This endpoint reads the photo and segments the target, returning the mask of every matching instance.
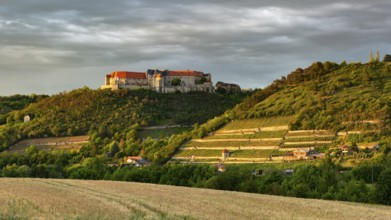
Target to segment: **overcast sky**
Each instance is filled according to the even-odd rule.
[[[357,0],[353,1],[313,0],[207,0],[196,1],[182,0],[128,0],[95,0],[91,1],[73,0],[1,0],[0,8],[0,96],[15,94],[53,94],[86,86],[97,89],[104,81],[104,77],[107,73],[119,70],[138,71],[145,72],[148,68],[171,69],[191,69],[212,73],[214,84],[218,81],[236,83],[245,88],[261,88],[270,84],[273,80],[289,73],[299,67],[305,67],[316,61],[333,61],[339,63],[344,60],[368,62],[370,51],[380,50],[381,54],[391,53],[391,0]]]

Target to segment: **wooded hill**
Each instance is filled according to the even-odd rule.
[[[6,123],[6,119],[7,113],[8,113],[15,110],[21,110],[28,106],[29,104],[37,102],[45,98],[49,96],[45,95],[37,95],[33,94],[28,96],[26,95],[17,95],[1,97],[0,95],[0,124],[4,124]]]
[[[18,96],[16,102],[22,103],[10,111],[4,111],[0,116],[5,119],[0,122],[0,146],[4,149],[10,146],[19,140],[27,138],[68,136],[89,134],[93,140],[98,137],[107,142],[124,140],[137,138],[137,129],[142,126],[179,124],[184,125],[192,125],[196,123],[203,123],[231,108],[242,100],[246,96],[242,94],[229,95],[198,93],[189,93],[161,94],[147,90],[130,91],[126,90],[115,91],[105,90],[92,90],[87,87],[69,92],[66,92],[46,98],[42,97],[40,99],[23,96]],[[24,124],[23,119],[28,114],[31,118],[30,122]],[[6,106],[5,97],[1,99],[0,106]]]

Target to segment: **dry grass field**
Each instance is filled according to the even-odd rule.
[[[55,150],[60,151],[62,150],[67,151],[71,151],[71,150],[75,151],[79,151],[81,147],[81,144],[71,144],[67,145],[34,145],[36,146],[38,150],[49,151],[53,151]],[[23,154],[25,153],[27,146],[14,146],[6,150],[6,152]]]
[[[192,188],[137,183],[102,181],[66,180],[34,179],[16,179],[0,178],[0,219],[236,219],[330,219],[334,220],[341,219],[391,219],[391,208],[386,206],[306,199],[290,198],[255,194]]]
[[[50,143],[54,144],[57,143],[73,142],[72,143],[88,142],[89,138],[89,136],[85,135],[84,136],[80,136],[62,137],[56,137],[44,138],[26,139],[19,142],[15,145],[21,146],[40,145]]]

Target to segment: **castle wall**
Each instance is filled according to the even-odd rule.
[[[126,85],[143,86],[147,86],[148,84],[148,83],[147,79],[142,79],[124,78],[110,78],[109,83],[109,85]]]
[[[109,85],[110,83],[110,77],[108,74],[105,78],[105,84],[103,85]]]
[[[153,87],[155,88],[156,92],[161,93],[162,91],[163,86],[164,88],[164,83],[165,79],[163,78],[155,78],[154,82],[154,86]]]
[[[104,89],[109,89],[113,90],[124,89],[128,89],[132,90],[139,89],[149,89],[149,86],[147,85],[130,85],[118,84],[114,84],[112,85],[104,85],[99,88]]]
[[[126,79],[125,82],[126,85],[135,85],[148,86],[148,82],[147,79]]]
[[[207,80],[207,82],[211,82],[211,75],[209,72],[208,74],[204,74],[204,76]]]
[[[214,88],[212,84],[210,83],[206,83],[204,84],[189,86],[169,86],[161,87],[161,89],[159,91],[163,93],[173,93],[178,91],[184,93],[191,92],[195,91],[212,93],[214,92]]]
[[[165,79],[164,86],[171,86],[171,82],[176,78],[182,79],[181,80],[181,86],[191,86],[195,85],[195,82],[197,77],[193,76],[166,76]],[[200,78],[199,76],[198,78]]]
[[[156,73],[150,74],[147,71],[146,78],[129,78],[110,77],[110,75],[107,75],[105,81],[105,85],[101,86],[101,89],[110,89],[114,90],[121,89],[138,89],[142,88],[146,89],[150,89],[160,93],[172,93],[178,91],[184,93],[195,91],[200,91],[204,92],[213,93],[215,88],[211,82],[211,74],[204,74],[203,76],[207,78],[207,82],[203,84],[199,84],[202,76],[189,76],[187,75],[183,76],[179,75],[171,76],[164,72],[160,73]],[[178,86],[171,86],[171,81],[177,78],[181,79],[181,84]]]

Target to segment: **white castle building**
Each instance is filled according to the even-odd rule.
[[[147,72],[129,72],[125,71],[113,72],[106,75],[105,84],[101,86],[101,89],[110,89],[114,90],[121,89],[138,89],[142,88],[146,89],[150,89],[160,93],[172,93],[178,91],[182,92],[201,91],[210,93],[214,93],[214,87],[211,80],[211,73],[205,74],[202,72],[190,70],[157,70],[148,69]]]

